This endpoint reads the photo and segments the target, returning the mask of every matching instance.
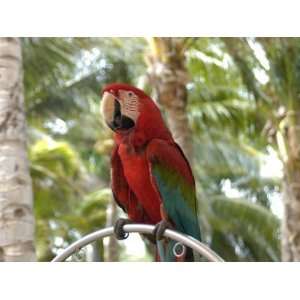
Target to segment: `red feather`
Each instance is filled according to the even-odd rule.
[[[128,157],[123,152],[122,163],[119,153],[123,146],[120,147],[116,146],[113,152],[111,163],[112,163],[112,190],[116,201],[123,209],[127,213],[129,218],[133,221],[139,223],[154,224],[160,221],[159,208],[160,203],[151,185],[149,174],[147,174],[146,160],[143,164],[143,159],[132,155]],[[135,166],[134,168],[130,167],[131,163]]]

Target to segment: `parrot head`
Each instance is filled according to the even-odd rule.
[[[171,138],[170,132],[165,125],[159,109],[153,100],[141,90],[133,86],[122,83],[115,83],[105,86],[102,92],[102,99],[100,105],[100,110],[104,120],[108,127],[109,127],[119,136],[123,136],[134,135],[138,139],[141,144],[152,138],[158,137],[163,138]]]
[[[100,107],[102,116],[103,116],[106,123],[113,131],[125,132],[135,127],[140,114],[141,105],[140,104],[141,99],[147,97],[144,92],[134,87],[124,84],[110,84],[104,88]]]

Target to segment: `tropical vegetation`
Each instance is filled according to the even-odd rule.
[[[227,261],[275,261],[300,259],[300,230],[297,224],[300,217],[299,149],[299,74],[300,40],[290,38],[25,38],[21,40],[24,72],[24,91],[27,125],[27,141],[34,195],[35,239],[37,258],[41,261],[49,261],[62,249],[83,235],[112,223],[122,213],[113,205],[109,184],[109,157],[113,144],[111,132],[103,126],[99,113],[100,90],[106,84],[112,82],[124,82],[134,84],[147,91],[157,101],[172,132],[192,163],[192,167],[196,178],[200,219],[204,241]],[[103,240],[79,252],[72,260],[106,261],[111,260],[152,260],[152,252],[148,245],[144,254],[133,256],[127,255],[126,242],[119,243]]]

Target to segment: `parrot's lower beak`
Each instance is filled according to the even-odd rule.
[[[123,114],[122,115],[122,110],[120,102],[115,96],[107,92],[106,91],[103,95],[101,102],[100,108],[102,116],[103,116],[106,123],[113,131],[119,131],[131,129],[133,126],[134,128],[135,123],[131,118]]]

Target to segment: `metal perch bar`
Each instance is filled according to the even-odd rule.
[[[178,242],[182,243],[182,244],[191,248],[207,259],[208,261],[215,262],[223,262],[224,260],[208,247],[204,244],[190,236],[180,233],[170,229],[167,229],[164,234],[164,237],[169,238]],[[109,236],[114,235],[114,230],[113,226],[108,228],[102,229],[89,234],[75,242],[68,247],[61,253],[54,258],[51,262],[60,262],[64,261],[74,253],[81,249],[83,247],[93,242],[98,239],[101,239]],[[153,225],[137,224],[128,224],[123,227],[125,232],[130,233],[137,233],[152,234],[155,227]]]

